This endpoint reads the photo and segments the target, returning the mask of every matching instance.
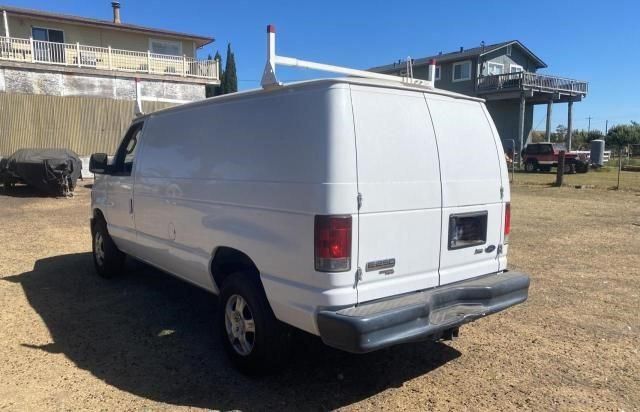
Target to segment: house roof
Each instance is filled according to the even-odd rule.
[[[58,13],[0,5],[0,11],[6,11],[8,15],[12,15],[65,22],[82,25],[101,27],[117,30],[150,34],[168,37],[181,38],[191,40],[195,42],[197,47],[201,47],[214,41],[215,39],[211,37],[153,28],[124,23],[117,23],[107,20],[96,19]]]
[[[459,51],[445,53],[414,59],[413,60],[413,66],[428,65],[433,58],[438,62],[456,61],[471,57],[482,56],[507,46],[512,45],[516,45],[528,55],[531,59],[535,61],[539,68],[544,68],[548,66],[537,56],[530,50],[517,40],[512,40],[504,42],[466,49]],[[375,72],[392,72],[406,67],[406,60],[368,69]]]

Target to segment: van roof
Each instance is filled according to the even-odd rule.
[[[472,97],[465,95],[440,89],[432,88],[427,88],[404,83],[384,80],[353,77],[340,77],[336,78],[326,78],[287,83],[279,87],[250,89],[245,91],[217,96],[164,109],[142,116],[144,118],[159,113],[163,113],[181,110],[186,108],[197,107],[229,100],[229,101],[263,95],[277,91],[289,89],[299,89],[317,87],[325,84],[329,86],[336,84],[352,84],[383,88],[413,91],[430,94],[441,95],[459,99],[481,102],[485,101],[484,99]]]

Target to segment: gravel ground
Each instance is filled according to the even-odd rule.
[[[20,187],[11,196],[1,195],[0,271],[0,410],[151,410],[189,408],[259,410],[324,410],[331,409],[360,410],[401,409],[424,410],[636,410],[640,408],[640,197],[638,193],[532,187],[515,187],[513,195],[513,228],[510,251],[510,267],[532,273],[530,300],[522,305],[462,327],[460,339],[450,343],[409,344],[358,357],[324,347],[315,337],[298,336],[290,364],[275,376],[252,380],[235,372],[225,358],[213,328],[215,297],[138,263],[128,262],[129,274],[108,282],[96,276],[92,266],[88,225],[90,190],[81,187],[73,199],[40,198]]]

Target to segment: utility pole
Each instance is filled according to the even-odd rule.
[[[606,120],[605,123],[605,136],[608,132],[608,120]]]
[[[592,117],[590,115],[588,118],[587,116],[588,122],[588,134],[590,131],[590,126]]]

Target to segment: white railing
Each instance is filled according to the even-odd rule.
[[[92,68],[102,70],[119,71],[188,77],[219,80],[219,69],[217,60],[198,60],[184,56],[177,56],[118,49],[83,45],[79,44],[47,42],[30,39],[14,38],[0,36],[0,60],[68,66],[83,68]]]
[[[607,150],[603,152],[603,160],[605,163],[609,161],[611,157],[611,151],[609,150]],[[573,151],[576,153],[580,155],[585,156],[588,160],[592,151],[586,150],[584,151]]]

